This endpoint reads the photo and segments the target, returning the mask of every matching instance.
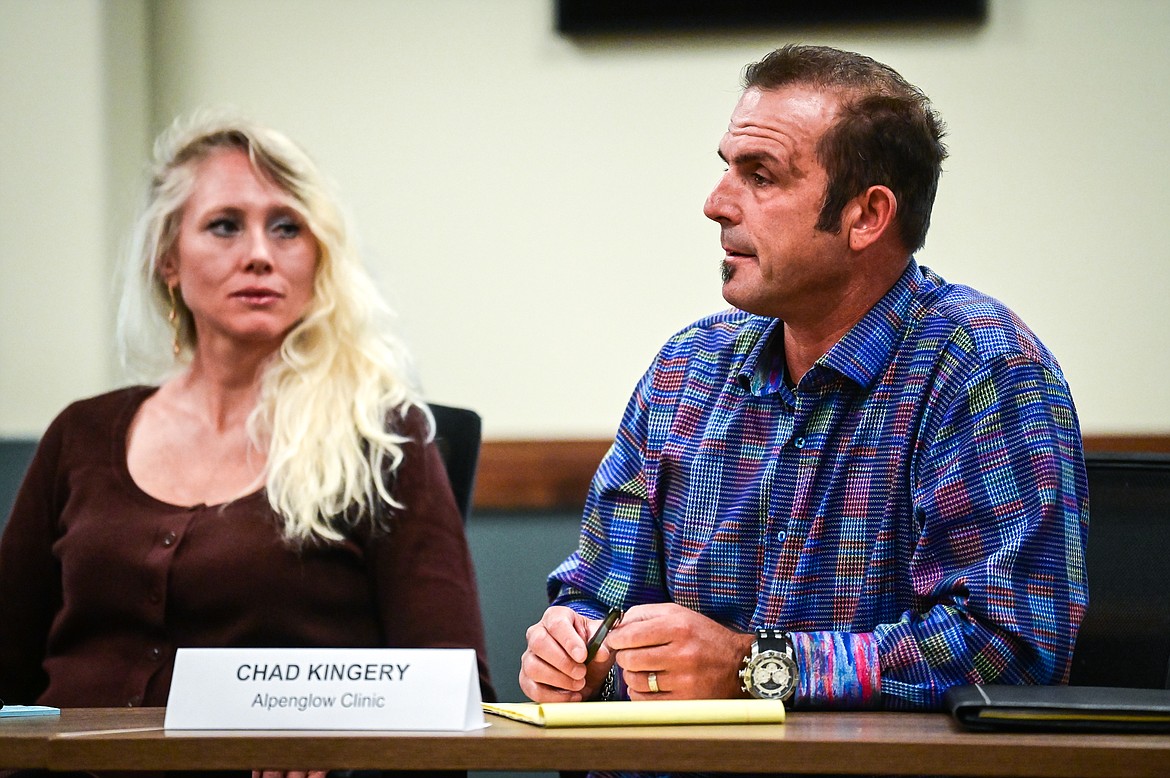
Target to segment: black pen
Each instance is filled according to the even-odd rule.
[[[611,608],[596,631],[590,638],[587,644],[587,655],[585,660],[585,664],[589,664],[595,657],[610,629],[621,620],[623,613],[621,609],[615,606]]]

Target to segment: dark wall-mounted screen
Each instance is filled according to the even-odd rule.
[[[786,0],[590,0],[555,0],[557,30],[568,34],[746,30],[830,24],[866,24],[920,22],[951,22],[980,23],[986,19],[987,0]]]

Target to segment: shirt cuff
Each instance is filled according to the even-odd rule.
[[[791,632],[799,673],[798,686],[793,704],[805,708],[875,708],[879,706],[881,694],[880,669],[876,639],[873,633],[826,632]]]

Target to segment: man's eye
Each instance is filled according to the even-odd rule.
[[[208,230],[213,234],[222,237],[229,237],[239,233],[239,225],[235,220],[227,218],[214,219],[208,226]]]
[[[757,167],[748,171],[748,180],[755,186],[766,186],[776,183],[767,167]]]

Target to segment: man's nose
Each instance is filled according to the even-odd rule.
[[[739,209],[735,201],[732,184],[729,180],[730,173],[725,173],[719,180],[705,201],[703,211],[708,218],[721,223],[728,222],[734,223],[739,217]]]

